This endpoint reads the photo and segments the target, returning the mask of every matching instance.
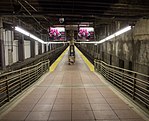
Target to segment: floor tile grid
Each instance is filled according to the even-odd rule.
[[[118,118],[120,120],[118,121],[127,120],[131,120],[129,121],[134,120],[138,120],[136,116],[136,119],[134,118],[135,119],[131,118],[127,118],[125,119],[124,117],[124,119],[119,116],[116,112],[116,109],[115,111],[107,100],[105,96],[104,98],[104,96],[97,87],[96,87],[99,92],[103,97],[111,108],[112,110]],[[142,119],[141,120],[141,116],[139,120],[141,121],[145,121]],[[91,75],[88,76],[90,76],[90,80],[92,80],[93,83],[93,81],[91,77]],[[131,108],[130,110],[134,112]],[[96,76],[96,75],[95,74],[95,76]],[[122,110],[122,109],[121,108],[121,110]],[[138,114],[137,113],[137,115],[138,115]]]
[[[71,97],[71,110],[73,105],[72,99]],[[71,95],[73,95],[72,92],[73,87],[71,87]],[[71,120],[73,120],[72,117],[72,109],[71,112]],[[71,79],[73,77],[71,74]]]
[[[40,100],[40,98],[41,100],[43,96],[50,87],[48,88],[47,88],[43,94],[39,99],[35,105],[34,105],[32,109],[27,116],[26,115],[25,121],[27,121],[28,116],[32,113],[30,112],[33,112],[34,107],[37,105]],[[54,76],[50,82],[49,86],[50,85],[51,85],[54,80],[54,78],[57,76]],[[48,78],[49,78],[49,77],[48,76]],[[39,84],[39,86],[40,86],[40,85]]]
[[[89,100],[89,98],[85,89],[84,87],[85,93],[86,95],[90,106],[94,117],[94,121],[96,118],[92,108],[91,104]],[[83,83],[81,74],[80,73],[82,83]]]
[[[104,96],[103,95],[98,89],[96,85],[97,84],[94,84],[93,78],[92,78],[90,73],[89,72],[88,77],[89,77],[91,81],[94,86],[95,89],[98,90],[99,94],[101,94],[103,99],[105,99],[106,100]],[[93,109],[93,113],[94,115],[96,120],[98,120],[95,115],[96,109],[95,112],[93,108],[92,111]],[[112,110],[114,112],[118,119],[115,120],[119,120],[120,121],[120,120],[117,114]],[[107,103],[110,107],[112,109],[108,102],[106,101]],[[96,75],[95,74],[95,76],[96,76]],[[101,83],[102,83],[102,82],[101,81]],[[100,85],[99,84],[99,86],[100,86]],[[91,107],[92,107],[92,106],[91,105]],[[102,111],[102,110],[101,109],[101,111]],[[102,120],[102,119],[101,118],[101,120]],[[103,118],[103,120],[104,120],[104,119]],[[106,120],[106,119],[105,118],[105,120]],[[107,118],[107,120],[108,120],[108,119]]]
[[[7,116],[7,114],[9,115],[9,114],[11,114],[11,113],[17,113],[18,112],[19,113],[19,112],[21,113],[22,112],[23,113],[23,112],[27,114],[24,118],[24,121],[32,111],[33,109],[35,107],[38,102],[42,98],[42,96],[41,97],[39,97],[39,99],[38,98],[36,99],[38,101],[35,104],[32,104],[33,105],[30,110],[27,110],[25,111],[23,108],[23,107],[21,107],[19,106],[19,109],[17,109],[18,107],[16,106],[19,105],[19,104],[23,106],[27,104],[22,104],[22,101],[23,101],[28,98],[29,95],[32,95],[32,93],[35,89],[34,90],[32,90],[33,91],[28,94],[28,96],[23,98],[23,100],[20,100],[17,105],[13,107],[12,108],[8,113],[2,117],[1,117],[2,119],[1,120],[9,120],[9,117]],[[24,110],[20,112],[20,108]],[[16,117],[12,117],[12,120],[13,120],[13,118],[16,118]],[[24,108],[26,108],[25,106]],[[46,89],[45,92],[46,92]],[[48,88],[46,87],[48,89]],[[37,86],[38,87],[38,86]],[[36,89],[37,89],[37,88]],[[30,99],[30,98],[29,98]],[[15,110],[14,109],[15,109]],[[15,120],[16,120],[16,119]]]
[[[48,120],[50,120],[50,117],[54,107],[58,94],[60,90],[60,87],[58,87],[58,91],[53,104],[51,110],[51,111],[49,115]],[[63,81],[64,76],[64,72],[63,74],[63,78],[62,79]],[[61,80],[61,85],[62,83],[62,82]]]
[[[55,68],[55,72],[57,72],[57,74],[62,71],[64,71],[63,77],[64,79],[65,71],[63,69],[65,65],[65,60],[67,53],[62,60],[58,65],[56,69]],[[54,88],[58,88],[58,92],[56,96],[53,104],[52,107],[51,111],[48,118],[48,121],[50,121],[51,116],[55,105],[56,104],[56,100],[59,98],[57,98],[60,91],[60,87],[61,89],[60,85],[61,86],[63,82],[61,80],[61,84],[59,84],[59,87],[56,87]],[[64,80],[63,78],[62,80]]]
[[[94,119],[92,120],[95,120],[95,116],[92,109],[91,104],[90,104],[88,96],[85,90],[85,86],[83,80],[81,73],[80,71],[80,75],[79,73],[81,81],[83,90],[85,91],[85,94],[87,98],[92,112]],[[78,56],[81,61],[82,63],[83,61],[82,59],[79,54]],[[87,65],[84,66],[88,69]],[[84,71],[86,71],[85,69]],[[87,120],[86,118],[85,120]],[[83,62],[83,64],[84,64],[84,63]],[[82,103],[83,103],[83,102],[82,101]]]
[[[82,68],[81,68],[80,72],[79,73],[80,77],[82,72],[84,74],[88,76],[86,77],[84,77],[82,78],[81,76],[81,83],[78,85],[81,87],[73,87],[72,83],[73,77],[74,79],[73,72],[71,72],[67,75],[71,74],[70,75],[71,78],[70,79],[71,83],[69,83],[68,88],[70,88],[71,89],[71,121],[92,121],[96,118],[90,102],[89,99],[90,98],[87,94],[86,88],[87,89],[92,89],[96,88],[94,89],[98,90],[99,94],[103,95],[102,96],[102,98],[104,98],[111,108],[112,109],[113,109],[109,103],[106,99],[105,97],[98,88],[100,85],[101,84],[97,85],[98,84],[94,82],[96,81],[93,81],[94,78],[90,75],[92,75],[91,73],[86,71],[87,70],[82,70]],[[72,91],[74,88],[78,89],[82,88],[81,89],[85,90],[84,96],[85,95],[86,95],[92,111],[94,116],[94,119],[93,120],[89,120],[83,119],[85,120],[73,119],[72,116],[73,115],[72,112],[73,111],[72,108],[73,104],[72,99],[73,94],[72,92],[74,91]],[[54,102],[52,106],[54,106],[55,103],[58,95],[60,91],[61,88],[66,88],[68,87],[64,87],[60,86],[63,85],[67,84],[66,82],[68,81],[64,80],[64,76],[62,80],[60,84],[60,82],[55,83],[59,86],[57,86],[53,88],[58,88],[58,91],[55,98]],[[143,120],[127,119],[123,119],[117,120],[119,119],[111,120],[112,119],[108,120],[100,119],[102,120],[97,120],[100,121],[141,121]],[[65,62],[63,66],[64,67],[62,71],[66,71],[65,68],[66,70],[66,66],[64,65],[68,64],[66,62],[66,58],[65,61],[61,61],[64,62]],[[82,62],[82,59],[81,62],[77,63],[76,62],[76,66],[78,66],[77,64],[79,64],[81,65],[81,66],[78,67],[82,67],[82,66],[82,63],[83,64],[83,65],[86,63],[83,63]],[[72,65],[71,67],[70,65],[68,69],[71,69]],[[48,119],[50,120],[50,114],[49,115]],[[77,68],[75,66],[75,68],[75,72]],[[52,86],[49,86],[49,88],[52,88]],[[87,78],[91,78],[90,79],[89,81]],[[84,78],[84,81],[83,82],[83,78]],[[53,111],[51,109],[51,112],[50,113]],[[86,81],[85,79],[86,79],[87,79]],[[93,87],[92,85],[93,83]],[[53,80],[54,82],[54,79]]]
[[[73,94],[72,96],[72,90],[73,90],[71,85],[71,121],[72,121],[72,113],[73,103],[72,98]],[[72,86],[72,81],[73,79],[71,75],[71,77],[71,84]]]

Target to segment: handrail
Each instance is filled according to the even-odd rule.
[[[6,66],[6,69],[4,70],[0,70],[0,74],[6,73],[9,72],[20,69],[20,68],[24,68],[24,67],[33,65],[39,63],[37,62],[41,62],[41,61],[49,59],[51,62],[50,63],[51,65],[54,60],[51,59],[55,59],[51,56],[56,54],[56,56],[53,57],[57,57],[57,53],[58,54],[62,52],[67,46],[65,45],[66,46],[61,46],[57,48],[41,54],[42,55],[36,55],[36,57],[32,58],[28,58],[24,60],[26,61],[22,61],[14,63],[10,66],[11,65]]]
[[[121,91],[128,95],[130,98],[131,99],[144,109],[148,111],[149,111],[149,75],[147,75],[137,72],[129,70],[122,68],[116,66],[110,65],[100,60],[95,59],[94,62],[94,66],[95,70],[105,77],[106,79],[114,85],[118,87]]]
[[[137,72],[130,70],[129,70],[122,68],[116,66],[110,65],[103,61],[95,59],[94,62],[98,63],[99,62],[104,64],[110,67],[111,67],[125,71],[127,71],[131,73],[135,73],[140,75],[149,77],[149,75],[147,75]]]
[[[46,61],[42,61],[43,62],[40,62],[34,65],[30,65],[32,66],[21,68],[23,69],[16,70],[2,74],[1,73],[0,78],[3,76],[13,73],[25,70],[25,69],[29,69],[33,67],[37,66]],[[45,60],[47,61],[49,60]]]
[[[29,86],[40,78],[43,74],[49,70],[50,62],[49,60],[44,60],[46,61],[42,61],[34,65],[17,70],[10,72],[5,73],[0,75],[0,107],[4,105],[5,103],[9,102],[13,98],[20,93],[28,86]]]

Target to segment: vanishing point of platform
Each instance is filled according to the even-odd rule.
[[[76,61],[74,65],[68,65],[68,56],[66,51],[66,53],[56,69],[51,73],[47,74],[43,81],[42,80],[40,84],[36,84],[30,93],[23,96],[23,99],[20,99],[17,103],[10,107],[9,111],[2,117],[0,121],[96,121],[144,121],[136,112],[132,110],[132,107],[127,104],[116,95],[109,87],[109,86],[99,79],[95,73],[90,71],[78,53],[76,51]]]

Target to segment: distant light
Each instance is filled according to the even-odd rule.
[[[78,26],[83,27],[89,27],[89,25],[87,24],[81,24]]]
[[[111,39],[124,33],[130,30],[131,30],[131,26],[128,26],[124,28],[109,36],[99,41],[98,43],[102,43]]]
[[[45,44],[61,44],[68,43],[70,42],[48,42]]]
[[[29,37],[41,43],[44,43],[44,41],[37,37],[32,34],[28,35],[31,36]]]
[[[15,28],[16,32],[17,31],[27,36],[28,36],[33,39],[41,43],[46,44],[48,42],[45,42],[39,38],[32,34],[21,28],[17,26]]]
[[[111,35],[105,38],[106,41],[111,39],[115,37],[114,33],[113,35]]]
[[[131,26],[128,26],[122,29],[107,37],[99,41],[89,42],[75,42],[77,43],[81,43],[94,44],[99,44],[109,40],[124,33],[130,30],[131,30]]]
[[[67,43],[69,42],[45,42],[41,39],[34,35],[21,28],[16,26],[15,29],[17,31],[27,36],[28,36],[33,39],[43,44],[56,44]]]
[[[15,30],[27,36],[29,36],[30,33],[23,29],[19,27],[15,27]]]
[[[102,43],[106,41],[106,39],[103,39],[97,42],[98,43]]]
[[[84,42],[74,42],[77,43],[81,43],[94,44],[98,42],[99,41],[89,41],[91,42],[86,41]]]
[[[114,36],[118,36],[130,30],[131,30],[131,26],[129,26],[121,30],[120,30],[114,34],[116,35]]]

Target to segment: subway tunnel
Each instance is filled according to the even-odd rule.
[[[110,0],[98,1],[94,0],[90,1],[76,0],[0,0],[0,121],[149,121],[149,0]]]

